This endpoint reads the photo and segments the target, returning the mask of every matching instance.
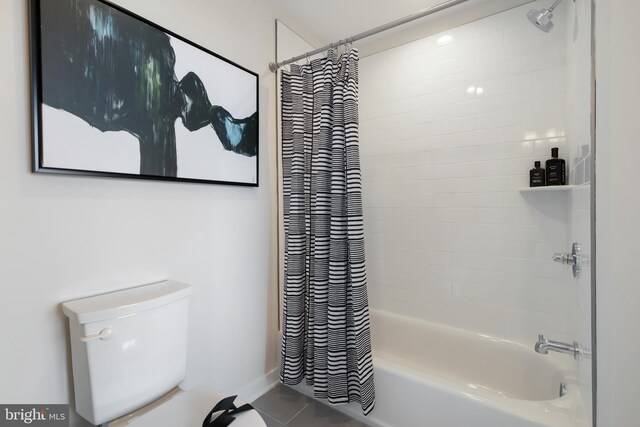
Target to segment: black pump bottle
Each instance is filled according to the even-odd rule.
[[[546,186],[557,185],[566,185],[566,163],[564,159],[558,159],[558,149],[559,148],[555,147],[551,149],[552,158],[547,160],[545,164],[546,180]]]

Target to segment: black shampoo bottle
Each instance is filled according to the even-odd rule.
[[[565,160],[558,158],[558,147],[551,148],[552,158],[547,160],[545,164],[546,176],[546,186],[557,185],[566,185],[566,165]]]
[[[530,170],[530,187],[538,187],[545,186],[546,180],[545,173],[545,169],[540,167],[540,161],[535,161],[535,167]]]

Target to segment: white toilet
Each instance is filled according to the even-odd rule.
[[[150,426],[199,427],[214,405],[229,394],[202,387],[198,387],[184,391],[176,387],[184,380],[186,368],[188,304],[191,286],[173,281],[164,281],[147,285],[63,303],[63,311],[69,318],[76,411],[94,425],[145,427]],[[266,427],[257,411],[248,411],[237,415],[230,427]]]

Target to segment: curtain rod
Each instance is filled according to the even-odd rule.
[[[449,0],[439,4],[422,10],[394,21],[377,27],[325,46],[305,53],[281,62],[273,62],[269,63],[269,69],[275,73],[281,67],[297,61],[345,44],[351,43],[410,22],[439,12],[468,1],[469,0]]]

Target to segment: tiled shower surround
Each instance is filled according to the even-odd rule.
[[[570,192],[520,193],[519,188],[528,187],[529,171],[536,160],[545,161],[555,145],[570,166],[565,132],[567,117],[567,55],[566,6],[557,9],[554,30],[547,35],[533,27],[526,19],[527,5],[361,59],[360,66],[360,118],[362,167],[364,186],[366,248],[370,302],[373,307],[515,340],[534,346],[539,331],[556,340],[569,340],[570,317],[565,308],[569,298],[575,298],[575,290],[567,285],[566,267],[550,261],[553,253],[567,251]]]

